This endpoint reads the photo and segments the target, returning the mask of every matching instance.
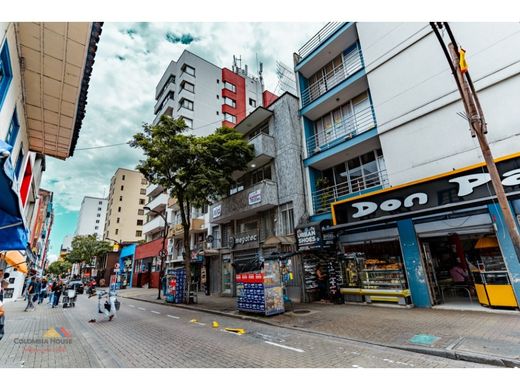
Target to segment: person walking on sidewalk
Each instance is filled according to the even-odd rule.
[[[5,319],[5,312],[3,304],[3,294],[0,300],[0,339],[1,341],[4,335]],[[9,283],[5,280],[3,280],[3,275],[1,279],[0,277],[0,290],[2,290],[8,287]],[[3,269],[2,272],[3,274]]]
[[[41,283],[39,295],[38,300],[38,304],[41,304],[45,298],[47,294],[47,283],[48,285],[46,278],[41,279]]]
[[[59,305],[59,301],[62,293],[63,291],[63,283],[60,279],[55,285],[53,288],[54,295],[54,299],[52,307],[53,308]]]
[[[54,299],[54,285],[56,284],[56,280],[54,279],[52,280],[50,280],[47,286],[47,288],[48,300],[47,305],[53,305]]]
[[[327,280],[326,275],[321,265],[318,265],[316,272],[317,283],[318,285],[320,298],[320,302],[325,302],[327,298]]]
[[[35,308],[33,304],[33,299],[35,295],[36,285],[35,276],[31,277],[30,281],[27,287],[27,304],[24,310],[26,312],[30,309],[35,310]]]

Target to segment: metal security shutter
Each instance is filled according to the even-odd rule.
[[[468,216],[423,223],[416,223],[415,228],[417,235],[424,238],[445,235],[450,233],[465,234],[485,234],[494,232],[491,218],[489,214],[484,213],[482,214],[472,215]]]

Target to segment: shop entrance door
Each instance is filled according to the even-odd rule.
[[[441,303],[442,296],[436,275],[435,269],[430,248],[430,244],[427,242],[422,242],[422,252],[424,261],[424,265],[428,281],[430,296],[433,305],[437,305]]]

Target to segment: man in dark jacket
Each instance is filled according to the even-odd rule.
[[[26,312],[30,309],[35,310],[33,303],[33,299],[35,294],[36,289],[36,285],[35,276],[31,277],[31,278],[27,288],[27,305],[24,311]]]

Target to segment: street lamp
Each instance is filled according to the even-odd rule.
[[[160,253],[159,281],[158,286],[158,293],[157,300],[161,299],[161,292],[163,272],[163,266],[165,262],[166,252],[166,240],[168,232],[168,224],[166,214],[166,209],[160,213],[153,210],[146,206],[142,209],[159,216],[164,220],[163,241],[162,249]]]

